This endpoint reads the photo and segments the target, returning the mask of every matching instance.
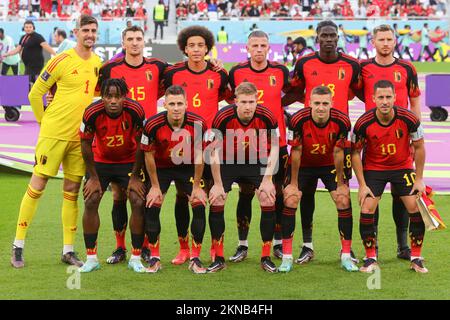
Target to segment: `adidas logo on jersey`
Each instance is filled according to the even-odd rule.
[[[74,75],[78,75],[78,71],[76,69],[70,74]]]
[[[310,74],[313,76],[317,76],[318,75],[317,71],[314,71]]]

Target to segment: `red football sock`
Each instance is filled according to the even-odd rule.
[[[293,237],[286,239],[282,239],[282,247],[283,255],[292,255],[292,249]]]
[[[200,243],[197,244],[192,238],[191,244],[192,250],[191,254],[191,258],[198,258],[200,255],[201,250],[202,246],[202,244]]]
[[[120,248],[126,249],[125,239],[126,229],[125,229],[121,231],[115,231],[116,243],[116,248],[122,247]]]
[[[262,249],[262,255],[260,256],[265,257],[266,257],[270,256],[272,244],[272,241],[266,241],[268,242],[263,242]]]
[[[351,252],[351,248],[352,240],[344,240],[342,237],[341,241],[342,249],[342,253],[345,254],[350,254]]]
[[[143,243],[142,248],[150,248],[148,238],[146,234],[145,234],[144,238],[144,242]]]
[[[178,238],[180,245],[180,250],[189,250],[189,235],[185,235],[187,236],[185,238],[179,237]]]
[[[157,241],[155,244],[150,243],[149,246],[149,248],[151,252],[151,256],[154,257],[160,257],[160,246],[159,237]]]

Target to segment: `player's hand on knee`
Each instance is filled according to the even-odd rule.
[[[162,193],[160,188],[152,187],[151,188],[146,198],[146,207],[150,208],[153,204],[157,203],[158,204],[162,203],[163,197]]]
[[[226,194],[222,185],[216,184],[214,184],[209,193],[209,201],[211,205],[220,204],[225,201],[226,195]]]
[[[140,178],[134,175],[131,175],[128,186],[127,191],[127,195],[129,195],[130,191],[132,191],[136,193],[141,199],[145,200],[145,197],[146,189],[144,184]]]
[[[340,200],[346,198],[349,196],[349,190],[350,192],[348,185],[344,183],[337,186],[336,193],[336,198],[338,202]]]
[[[362,207],[367,197],[375,198],[375,197],[370,188],[366,185],[359,187],[358,195],[360,207]]]
[[[197,202],[201,202],[205,207],[206,205],[207,197],[205,191],[200,187],[194,187],[190,196],[189,197],[189,201],[193,204]]]
[[[102,193],[102,190],[100,182],[98,178],[97,178],[92,177],[88,179],[84,185],[83,190],[83,195],[85,200],[89,200],[90,197],[97,192],[98,192],[101,197]]]
[[[276,189],[272,181],[269,179],[264,178],[260,185],[260,186],[257,191],[258,198],[261,200],[263,198],[260,198],[266,196],[270,202],[275,202],[276,194]]]
[[[297,205],[300,201],[302,196],[302,192],[298,189],[298,186],[292,184],[288,184],[284,189],[283,192],[284,200],[284,204],[289,207],[296,207]]]
[[[426,187],[422,179],[416,179],[413,185],[412,190],[411,189],[410,195],[413,195],[417,193],[418,196],[421,197],[423,192],[425,192]]]

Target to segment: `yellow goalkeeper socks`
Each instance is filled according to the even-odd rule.
[[[20,208],[17,226],[16,231],[15,242],[14,244],[19,247],[23,247],[23,244],[26,236],[27,230],[35,214],[39,200],[39,199],[44,191],[37,191],[29,185],[28,186],[27,190],[23,197]]]
[[[75,235],[77,230],[78,206],[77,201],[78,197],[78,193],[67,192],[65,190],[63,193],[62,215],[63,235],[64,251],[73,251],[69,249],[73,247],[75,239]],[[63,252],[64,253],[68,252]]]

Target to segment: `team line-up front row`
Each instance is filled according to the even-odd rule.
[[[110,183],[113,187],[113,220],[119,245],[128,222],[114,213],[117,202],[126,207],[126,201],[118,195],[126,189],[132,211],[130,219],[132,250],[128,265],[133,271],[155,273],[161,269],[159,243],[161,206],[171,183],[175,182],[177,193],[175,212],[181,252],[171,263],[182,264],[189,259],[189,269],[195,273],[216,272],[225,268],[223,241],[225,228],[224,212],[227,196],[234,182],[241,187],[237,211],[251,211],[252,194],[256,193],[261,209],[260,231],[262,240],[261,267],[268,272],[289,272],[293,266],[292,247],[296,210],[304,195],[314,195],[318,179],[322,180],[336,205],[341,246],[341,266],[348,271],[372,272],[378,268],[377,236],[375,214],[385,186],[389,182],[409,214],[409,232],[411,243],[410,268],[418,272],[427,273],[421,254],[425,227],[415,201],[417,195],[424,191],[423,172],[425,157],[423,130],[418,117],[404,107],[395,106],[397,82],[379,79],[371,88],[370,104],[374,106],[357,120],[349,141],[351,125],[344,106],[336,103],[338,80],[348,91],[350,81],[357,79],[351,72],[359,73],[353,62],[337,54],[336,86],[315,85],[309,88],[306,80],[308,56],[297,63],[297,79],[306,83],[305,108],[291,116],[286,130],[281,104],[281,89],[288,83],[285,68],[267,61],[268,36],[260,31],[249,36],[250,61],[234,68],[230,73],[230,83],[235,102],[219,110],[217,104],[225,90],[224,71],[212,71],[214,66],[203,59],[214,43],[209,30],[197,27],[186,28],[179,36],[178,45],[188,57],[188,62],[175,65],[164,73],[165,93],[164,112],[151,115],[139,102],[149,92],[154,93],[150,105],[155,108],[159,85],[158,68],[167,68],[160,63],[150,63],[142,57],[142,31],[133,27],[123,32],[125,55],[100,69],[101,99],[91,104],[100,62],[90,53],[96,38],[97,22],[90,16],[81,16],[75,29],[77,47],[52,59],[42,72],[30,95],[30,102],[41,128],[36,153],[35,170],[21,204],[11,263],[16,268],[24,267],[23,250],[26,232],[49,177],[55,175],[61,162],[64,170],[64,196],[62,212],[64,231],[63,262],[80,266],[80,272],[90,272],[100,267],[97,255],[97,236],[100,223],[98,209],[103,194]],[[366,254],[361,269],[351,249],[353,220],[348,181],[353,167],[359,183],[360,231]],[[83,231],[87,255],[85,264],[76,257],[73,248],[78,208],[76,202],[85,166],[86,180],[83,189],[85,204]],[[317,27],[321,54],[335,54],[338,28],[330,21],[324,21]],[[206,224],[205,208],[209,202],[208,218],[212,242],[210,252],[212,264],[204,268],[200,255]],[[180,235],[180,230],[189,229],[189,209],[187,219],[179,219],[183,199],[189,200],[192,210],[190,230],[193,241],[189,249],[188,234]],[[237,263],[246,258],[248,245],[245,234],[236,254],[229,259]],[[270,258],[273,238],[277,240],[282,262],[278,268]],[[312,243],[303,247],[297,263],[306,263],[313,258]],[[126,258],[123,242],[107,261],[114,264]],[[45,110],[41,96],[57,83],[54,99]],[[79,113],[79,105],[90,105],[83,112],[81,127],[74,114]],[[237,218],[248,234],[249,218]],[[157,82],[148,90],[138,85]],[[250,203],[250,209],[244,207],[241,197]],[[128,75],[120,68],[141,73]],[[80,148],[84,161],[77,161]],[[266,100],[276,102],[259,103],[263,95]],[[291,154],[287,152],[286,141],[291,147]],[[139,70],[149,64],[153,69]],[[204,100],[213,91],[213,98]],[[318,76],[313,69],[310,76]],[[202,92],[195,85],[204,86]],[[142,257],[148,264],[143,266]]]

